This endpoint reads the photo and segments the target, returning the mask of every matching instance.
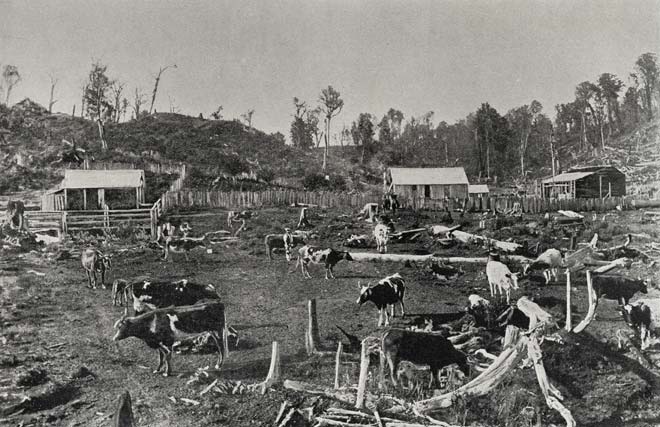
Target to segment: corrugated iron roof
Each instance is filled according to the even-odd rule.
[[[543,180],[542,183],[570,182],[578,180],[595,173],[595,171],[590,172],[571,172],[563,173],[554,177],[555,178],[551,177]]]
[[[60,190],[65,188],[70,189],[99,188],[136,188],[144,186],[144,170],[130,169],[128,170],[65,170],[65,177],[59,187]]]
[[[488,185],[484,184],[478,184],[474,185],[468,185],[468,193],[476,194],[489,193],[489,190]]]
[[[398,185],[436,185],[459,184],[469,184],[468,180],[463,167],[455,167],[453,168],[389,168],[393,184]]]

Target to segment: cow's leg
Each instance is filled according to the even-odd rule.
[[[163,377],[167,377],[172,374],[171,373],[171,361],[172,349],[169,347],[161,343],[159,347],[163,350],[164,356],[164,361],[165,369],[163,373]]]
[[[92,284],[92,288],[95,289],[96,289],[97,278],[96,271],[97,270],[92,270],[92,279],[93,277]]]
[[[151,373],[155,374],[160,373],[164,363],[165,357],[162,349],[159,347],[157,350],[159,359],[157,368]]]
[[[386,305],[383,309],[383,311],[385,319],[385,326],[389,326],[390,324],[389,316],[387,311],[387,307]]]
[[[382,326],[383,322],[383,309],[381,306],[379,309],[379,316],[378,323],[378,327]]]
[[[216,346],[218,350],[218,358],[215,367],[216,370],[219,370],[222,366],[224,362],[225,357],[223,348],[217,332],[210,332],[210,335],[216,345]]]
[[[405,317],[405,314],[404,303],[402,299],[400,300],[399,301],[401,308],[401,316],[404,317]]]
[[[101,282],[102,289],[106,289],[105,282],[105,273],[106,271],[104,267],[101,271],[101,275],[102,283]]]
[[[556,268],[552,268],[551,272],[555,282],[559,281],[558,280],[558,268],[554,267]]]
[[[390,309],[391,317],[395,317],[395,304],[391,304]]]
[[[396,371],[398,367],[398,360],[394,360],[394,356],[393,358],[391,354],[387,354],[386,357],[390,370],[390,375],[392,382],[395,387],[398,386],[396,378],[395,380],[396,372]]]

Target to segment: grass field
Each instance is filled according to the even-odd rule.
[[[271,425],[284,399],[304,406],[326,407],[330,402],[279,388],[265,395],[198,395],[204,384],[185,385],[198,368],[214,365],[215,354],[174,354],[172,378],[152,374],[157,354],[135,338],[113,343],[113,323],[122,315],[122,308],[111,306],[110,290],[89,290],[78,257],[56,262],[39,253],[19,254],[6,252],[0,261],[0,319],[3,325],[0,334],[0,401],[4,409],[19,399],[15,393],[38,394],[39,390],[55,387],[57,398],[33,402],[22,413],[2,416],[1,425],[109,426],[117,395],[129,389],[138,426]],[[322,347],[332,350],[343,337],[335,324],[362,338],[377,331],[377,313],[373,305],[357,306],[358,283],[375,282],[389,274],[399,271],[407,281],[406,326],[434,314],[462,311],[471,292],[489,297],[484,265],[463,265],[465,272],[455,283],[441,284],[422,266],[387,263],[340,262],[335,269],[337,280],[324,280],[322,267],[310,266],[313,279],[305,280],[278,252],[271,263],[266,257],[262,236],[296,224],[298,209],[264,209],[249,222],[238,243],[214,246],[213,253],[195,252],[189,263],[175,253],[173,263],[159,260],[160,253],[142,245],[112,243],[105,251],[113,253],[113,268],[109,280],[145,276],[163,278],[185,278],[201,283],[213,283],[226,306],[228,322],[237,329],[241,337],[238,349],[233,349],[218,378],[253,383],[264,380],[268,369],[272,341],[277,340],[282,348],[282,376],[332,387],[334,358],[307,357],[303,351],[307,300],[317,298]],[[651,425],[659,423],[658,402],[649,379],[635,363],[616,350],[614,335],[617,329],[628,330],[616,311],[616,302],[605,300],[598,306],[597,319],[583,334],[562,347],[553,343],[542,344],[549,377],[566,397],[565,403],[581,425]],[[527,406],[535,407],[545,426],[562,420],[546,406],[531,369],[517,370],[491,396],[460,402],[437,418],[469,425],[526,425],[520,411]],[[627,232],[646,233],[654,241],[658,232],[656,224],[640,224],[638,212],[623,212],[607,218],[608,226],[590,221],[578,240],[587,242],[596,228],[604,245],[621,244]],[[339,247],[342,240],[350,234],[370,233],[371,225],[339,216],[346,212],[318,210],[312,220],[323,244]],[[562,274],[560,282],[545,286],[535,280],[526,280],[517,296],[533,296],[563,323],[565,287]],[[486,249],[478,246],[456,246],[445,250],[425,235],[416,242],[390,245],[390,253],[432,253],[461,256],[486,256]],[[568,247],[568,238],[557,230],[539,236],[519,235],[514,226],[489,232],[493,237],[527,239],[544,247]],[[192,224],[195,234],[227,228],[223,211],[192,214],[178,213]],[[399,230],[438,223],[434,213],[416,214],[404,211],[395,218]],[[587,306],[584,278],[577,278],[573,300],[575,323],[585,315]],[[15,380],[28,370],[43,370],[50,380],[30,387],[18,387]],[[657,268],[637,264],[621,274],[659,278]],[[464,229],[473,231],[479,220],[466,215]],[[346,366],[347,378],[355,384],[357,367]],[[179,400],[183,397],[200,401],[196,407]],[[635,241],[642,248],[643,239]]]

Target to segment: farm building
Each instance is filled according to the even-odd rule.
[[[57,188],[49,191],[42,198],[42,210],[49,211],[103,209],[107,206],[109,209],[132,208],[139,208],[144,202],[145,181],[144,170],[128,169],[126,170],[65,170],[65,175],[63,180]]]
[[[613,166],[590,166],[588,167],[572,168],[567,172],[545,179],[541,183],[542,189],[541,193],[543,198],[557,198],[562,199],[585,198],[593,198],[616,197],[625,196],[626,192],[626,184],[625,175]]]
[[[485,184],[472,184],[468,186],[468,193],[470,197],[488,197],[489,193],[489,189],[487,185]]]
[[[430,199],[459,198],[468,198],[468,180],[464,169],[460,167],[454,167],[452,168],[389,168],[385,176],[385,181],[387,189],[399,195],[401,200],[417,200],[421,198]]]

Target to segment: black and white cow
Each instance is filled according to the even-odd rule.
[[[656,335],[657,329],[660,328],[660,298],[647,298],[638,300],[631,304],[624,305],[621,311],[626,323],[636,331],[640,332],[641,347],[643,350],[649,348],[651,337]]]
[[[175,342],[208,333],[216,344],[218,352],[218,358],[216,364],[216,369],[220,369],[227,355],[226,335],[227,335],[224,305],[218,301],[211,301],[203,303],[186,306],[164,308],[152,311],[133,317],[128,317],[127,308],[123,316],[113,325],[116,330],[113,340],[118,341],[130,337],[135,337],[140,339],[151,348],[157,349],[159,357],[159,362],[154,374],[163,371],[163,376],[169,376],[171,372],[171,362],[172,348]]]
[[[174,237],[169,237],[165,239],[163,260],[168,260],[170,253],[183,253],[187,262],[189,259],[189,252],[193,249],[199,247],[205,248],[210,244],[209,233],[208,233],[203,236],[198,238],[184,237],[180,238]]]
[[[203,285],[183,279],[178,281],[156,280],[142,280],[133,282],[129,285],[133,301],[133,307],[136,314],[165,307],[191,305],[203,300],[219,300],[220,298],[212,284]]]
[[[325,277],[326,279],[335,278],[332,270],[337,263],[342,260],[352,261],[353,260],[349,252],[340,251],[330,248],[323,248],[307,245],[305,245],[298,250],[298,258],[294,270],[295,271],[300,264],[302,273],[304,278],[312,278],[308,271],[308,267],[309,263],[324,264],[326,272]]]
[[[390,376],[393,384],[397,386],[396,376],[399,363],[404,360],[411,362],[417,365],[429,365],[433,378],[437,379],[441,369],[452,364],[457,364],[459,368],[465,375],[469,375],[469,368],[466,355],[455,348],[451,342],[441,335],[393,328],[384,333],[381,342],[381,350],[390,369]]]
[[[369,284],[360,287],[360,295],[356,303],[361,306],[368,301],[372,301],[379,311],[378,327],[383,325],[383,316],[385,326],[389,325],[389,319],[387,311],[387,305],[391,306],[391,316],[395,318],[395,305],[397,302],[400,304],[402,317],[405,317],[404,301],[405,291],[405,281],[398,272],[381,280],[374,286],[370,288]]]

